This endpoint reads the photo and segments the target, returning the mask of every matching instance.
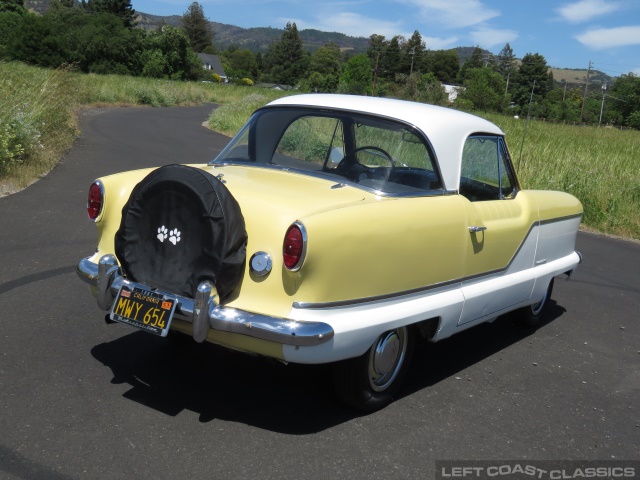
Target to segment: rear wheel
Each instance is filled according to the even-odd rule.
[[[547,310],[552,294],[554,283],[554,279],[552,278],[542,299],[535,304],[523,308],[516,311],[517,321],[524,326],[531,327],[538,327],[542,321]]]
[[[334,384],[337,394],[344,402],[357,409],[367,412],[372,412],[383,408],[392,401],[406,375],[413,351],[415,338],[413,327],[402,327],[385,332],[381,335],[364,355],[334,364]]]

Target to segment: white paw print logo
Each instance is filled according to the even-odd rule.
[[[167,232],[168,232],[167,228],[163,225],[162,227],[158,228],[158,232],[157,237],[160,242],[164,242],[165,238],[166,240],[168,235]]]
[[[174,245],[175,245],[180,241],[181,233],[177,228],[175,228],[169,232],[170,238],[169,236],[169,241]]]

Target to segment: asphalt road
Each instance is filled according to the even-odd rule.
[[[332,392],[327,366],[285,366],[207,345],[173,348],[166,340],[120,325],[106,325],[85,284],[75,276],[75,263],[95,248],[96,230],[85,214],[86,193],[93,178],[113,172],[168,163],[209,161],[227,141],[201,126],[213,106],[163,109],[103,109],[84,112],[81,124],[83,135],[54,171],[24,191],[0,200],[0,479],[86,479],[234,478],[321,479],[432,478],[435,459],[640,460],[640,245],[580,232],[577,245],[585,260],[571,282],[557,280],[548,322],[537,331],[518,329],[507,318],[420,349],[401,397],[384,410],[364,417],[342,406]]]

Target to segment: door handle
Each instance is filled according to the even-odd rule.
[[[469,228],[468,226],[470,233],[484,232],[483,231],[487,230],[487,227],[483,226],[482,227],[478,226],[470,226]]]

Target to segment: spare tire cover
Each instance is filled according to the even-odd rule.
[[[247,233],[240,206],[223,183],[208,173],[196,168],[180,165],[167,165],[151,172],[134,188],[128,201],[123,208],[120,227],[115,236],[115,253],[126,276],[131,280],[165,291],[194,298],[199,283],[208,280],[215,284],[220,298],[224,299],[235,287],[242,278],[246,254]]]

